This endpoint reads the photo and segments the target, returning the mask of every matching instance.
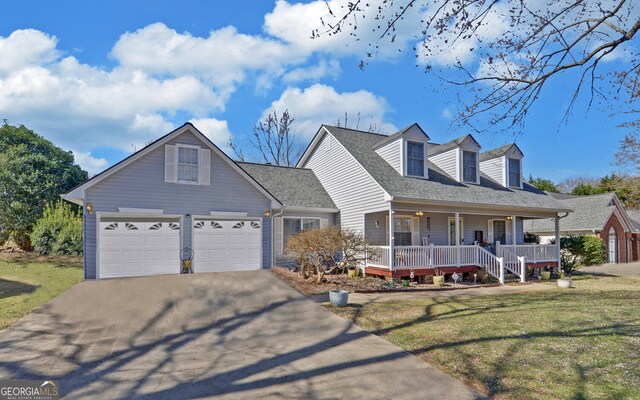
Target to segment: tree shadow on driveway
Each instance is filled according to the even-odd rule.
[[[480,398],[477,393],[418,359],[325,310],[297,293],[266,272],[248,275],[203,274],[195,277],[163,278],[82,283],[0,334],[0,376],[25,379],[59,380],[61,393],[69,397],[152,398],[182,399],[211,396],[252,398],[270,396],[301,398],[361,397],[386,398],[405,390],[405,398]],[[438,381],[433,389],[424,389],[424,380]],[[237,276],[242,276],[245,282],[238,283]]]

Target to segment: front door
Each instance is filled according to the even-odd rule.
[[[493,223],[493,235],[494,243],[499,242],[501,243],[499,244],[506,244],[506,224],[504,220],[494,220]]]

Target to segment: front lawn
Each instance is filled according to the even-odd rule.
[[[640,399],[640,278],[622,278],[581,276],[574,278],[575,289],[533,292],[512,295],[424,299],[375,303],[332,310],[362,327],[419,356],[446,372],[498,399]]]
[[[29,313],[35,308],[43,304],[82,280],[83,276],[82,261],[80,257],[38,257],[30,253],[0,253],[0,329],[3,329]]]

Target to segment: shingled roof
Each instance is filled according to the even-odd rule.
[[[429,139],[428,135],[422,130],[418,124],[415,123],[409,126],[408,126],[401,130],[391,135],[387,136],[385,136],[372,147],[375,149],[377,149],[392,141],[401,136],[414,126],[417,126],[424,135]]]
[[[323,208],[324,209],[337,209],[335,204],[313,172],[309,169],[242,162],[236,163],[278,199],[281,202],[287,207]]]
[[[353,156],[381,186],[384,190],[396,199],[419,200],[442,202],[467,203],[471,205],[503,206],[517,208],[529,208],[559,211],[571,211],[568,207],[542,191],[528,184],[524,184],[522,189],[504,187],[482,174],[479,185],[460,183],[450,177],[440,169],[431,163],[429,167],[429,179],[425,179],[402,176],[378,154],[373,149],[374,145],[385,137],[382,135],[325,125],[325,127]]]
[[[503,156],[513,147],[515,146],[522,155],[522,152],[515,143],[510,143],[512,144],[507,144],[487,151],[480,154],[480,161],[483,161]]]
[[[580,196],[570,196],[548,193],[552,196],[555,197],[569,208],[573,209],[574,211],[561,220],[561,231],[601,231],[617,207],[613,203],[615,193],[607,193],[598,195]],[[524,230],[528,232],[554,232],[555,226],[553,220],[543,219],[525,221]]]
[[[640,209],[627,209],[626,211],[633,225],[634,231],[636,232],[640,232]]]
[[[473,141],[477,143],[477,142],[470,133],[466,135],[462,136],[445,143],[441,144],[431,143],[429,145],[428,151],[428,155],[431,156],[439,154],[460,146],[466,139],[470,137]]]

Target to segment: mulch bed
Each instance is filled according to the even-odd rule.
[[[395,288],[384,288],[383,284],[386,280],[376,277],[365,277],[351,278],[347,275],[343,274],[339,275],[325,275],[323,282],[318,282],[315,276],[306,279],[299,273],[287,268],[275,267],[271,270],[275,275],[286,282],[304,295],[309,295],[326,294],[328,291],[341,289],[354,293],[399,292],[465,289],[475,287],[488,287],[498,285],[494,283],[473,285],[475,283],[466,281],[458,282],[454,287],[453,283],[446,283],[444,287],[436,287],[431,284],[419,284],[407,287],[403,287],[397,284]]]

